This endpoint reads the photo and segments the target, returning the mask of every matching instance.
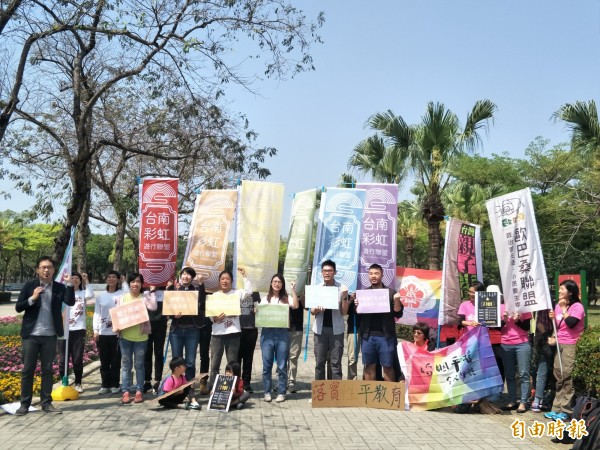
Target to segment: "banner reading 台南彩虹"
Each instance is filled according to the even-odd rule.
[[[538,233],[530,190],[528,188],[488,200],[486,204],[488,212],[501,275],[504,299],[507,311],[523,313],[552,308],[543,256]]]
[[[145,285],[163,286],[174,277],[177,255],[178,233],[178,179],[166,178],[147,178],[142,181],[142,186],[140,190],[140,212],[139,217],[140,221],[139,236],[139,272],[143,275]]]
[[[439,323],[443,325],[447,324],[456,325],[458,321],[458,310],[462,301],[468,299],[469,288],[472,283],[483,279],[481,251],[481,235],[480,226],[453,219],[447,220],[445,249],[444,254],[442,284],[442,294],[439,313]]]
[[[290,282],[296,281],[296,293],[301,296],[304,292],[304,287],[307,283],[307,275],[310,262],[309,261],[312,244],[312,237],[314,226],[314,215],[316,208],[316,189],[295,193],[292,209],[289,234],[283,274],[288,286]]]
[[[207,292],[214,292],[220,289],[218,279],[220,272],[224,270],[230,230],[232,225],[236,207],[238,190],[203,190],[196,199],[184,261],[183,267],[191,267],[202,277]]]
[[[360,253],[358,283],[358,289],[364,289],[371,286],[368,275],[369,266],[376,263],[383,267],[383,285],[393,288],[396,275],[396,255],[398,198],[398,184],[382,184],[358,183],[357,188],[366,190],[361,230],[360,245]]]
[[[277,272],[278,264],[280,237],[280,228],[283,203],[284,185],[277,183],[262,182],[243,180],[239,194],[236,229],[236,237],[234,257],[234,269],[243,266],[255,292],[268,292],[272,275]],[[243,288],[243,280],[237,276],[236,281],[239,288]]]
[[[335,261],[337,272],[335,279],[342,284],[346,285],[351,292],[356,291],[358,268],[358,258],[363,210],[365,198],[365,190],[359,189],[328,188],[321,198],[321,207],[319,213],[319,221],[313,263],[311,284],[315,285],[323,282],[320,265],[326,260]]]
[[[407,341],[402,341],[397,345],[401,367],[406,379],[408,404],[412,410],[430,410],[470,402],[499,392],[503,384],[490,342],[488,331],[485,327],[474,327],[455,343],[447,347],[428,352]]]

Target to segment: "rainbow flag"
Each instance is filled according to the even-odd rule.
[[[70,237],[61,265],[60,265],[55,277],[55,281],[64,284],[65,275],[72,275],[72,256],[76,227],[72,225]],[[69,329],[70,307],[63,303],[61,312],[62,314],[64,335],[58,339],[68,339],[69,333]]]
[[[402,318],[396,319],[396,323],[406,325],[413,325],[418,322],[425,322],[429,327],[437,330],[441,294],[442,276],[442,271],[427,270],[396,267],[396,289],[400,294],[404,308]]]
[[[410,342],[403,341],[398,344],[398,351],[402,370],[406,377],[407,391],[406,403],[412,410],[430,410],[470,402],[497,393],[503,384],[494,356],[487,329],[483,327],[475,327],[456,342],[450,346],[430,352],[424,351]]]

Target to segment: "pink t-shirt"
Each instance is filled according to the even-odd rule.
[[[563,316],[562,309],[558,304],[555,308],[555,320],[558,328],[557,335],[559,344],[576,344],[584,329],[584,323],[585,311],[583,305],[579,302],[569,305],[568,312],[567,310],[569,316],[579,319],[579,321],[575,327],[571,328],[570,329],[563,319],[561,323]]]
[[[505,345],[516,345],[528,342],[529,330],[525,330],[518,326],[510,314],[506,320],[506,324],[501,329],[501,343]],[[532,313],[521,313],[521,320],[524,321],[532,318]],[[501,304],[501,315],[503,316],[506,309],[505,304]]]
[[[182,374],[180,377],[171,376],[166,380],[165,381],[163,385],[163,391],[165,392],[169,392],[181,386],[187,382],[185,375]]]
[[[460,315],[464,315],[466,321],[472,322],[476,322],[475,309],[475,305],[468,300],[462,302],[459,308],[458,313]],[[473,326],[465,326],[467,332],[474,328]]]

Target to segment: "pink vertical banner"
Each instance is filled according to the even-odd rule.
[[[174,277],[177,254],[178,234],[178,179],[157,179],[152,178],[143,180],[140,195],[140,231],[139,254],[139,271],[144,277],[145,285],[166,285],[167,281]]]
[[[388,184],[359,183],[356,188],[366,190],[365,205],[363,212],[359,258],[358,289],[369,288],[368,269],[371,264],[377,263],[383,267],[383,284],[394,289],[396,273],[396,257],[398,197],[398,185]]]
[[[447,222],[446,231],[446,239],[444,255],[442,283],[442,298],[439,313],[439,324],[444,325],[448,324],[455,325],[458,321],[458,309],[462,301],[469,298],[468,293],[471,283],[483,280],[482,269],[481,246],[480,226],[450,218]]]

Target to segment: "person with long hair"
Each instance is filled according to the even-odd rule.
[[[262,375],[264,390],[264,400],[269,403],[272,399],[271,395],[272,379],[272,370],[274,358],[276,358],[278,381],[278,394],[275,402],[283,402],[286,398],[287,383],[288,377],[287,368],[289,353],[289,335],[288,328],[263,328],[261,332],[260,345],[262,354],[263,370]],[[261,301],[259,305],[273,305],[280,304],[287,305],[293,309],[297,309],[299,304],[297,296],[295,292],[295,281],[290,284],[291,291],[289,295],[286,289],[284,276],[276,274],[272,277],[268,293]]]
[[[144,382],[145,372],[145,353],[147,345],[148,336],[152,330],[149,320],[141,324],[128,327],[122,330],[112,328],[119,334],[119,344],[121,352],[122,380],[122,394],[121,403],[128,404],[132,402],[140,404],[143,400],[143,395],[142,391]],[[148,310],[155,311],[157,308],[155,292],[156,288],[151,285],[150,292],[143,293],[142,289],[144,282],[143,276],[139,273],[134,272],[128,275],[128,281],[130,292],[122,297],[119,302],[119,306],[139,300],[143,300],[144,304]],[[132,369],[135,369],[136,381],[135,385],[132,384]],[[132,400],[129,390],[135,387],[135,396]]]
[[[83,367],[83,361],[86,332],[86,314],[87,300],[94,299],[94,294],[88,282],[88,277],[87,273],[72,272],[71,279],[75,293],[75,305],[69,309],[69,318],[68,343],[67,356],[65,353],[66,341],[61,341],[58,346],[59,362],[59,372],[62,377],[65,372],[65,360],[71,359],[73,365],[73,371],[75,379],[75,390],[80,393],[85,392],[82,385]]]
[[[545,414],[545,418],[566,420],[570,419],[573,411],[572,406],[575,394],[572,377],[572,373],[574,366],[576,345],[584,330],[584,324],[585,310],[579,298],[579,287],[573,280],[564,280],[559,287],[559,299],[554,311],[549,312],[549,317],[556,322],[558,350],[554,360],[553,372],[557,381],[555,399],[553,405],[553,411]]]
[[[129,291],[129,287],[125,282],[121,288],[123,280],[121,275],[118,271],[110,270],[106,278],[106,289],[95,302],[93,321],[93,325],[94,339],[97,345],[99,355],[100,363],[101,387],[97,394],[106,394],[110,393],[115,394],[120,392],[120,381],[121,359],[117,333],[112,329],[112,320],[109,311],[118,304],[122,296]]]

